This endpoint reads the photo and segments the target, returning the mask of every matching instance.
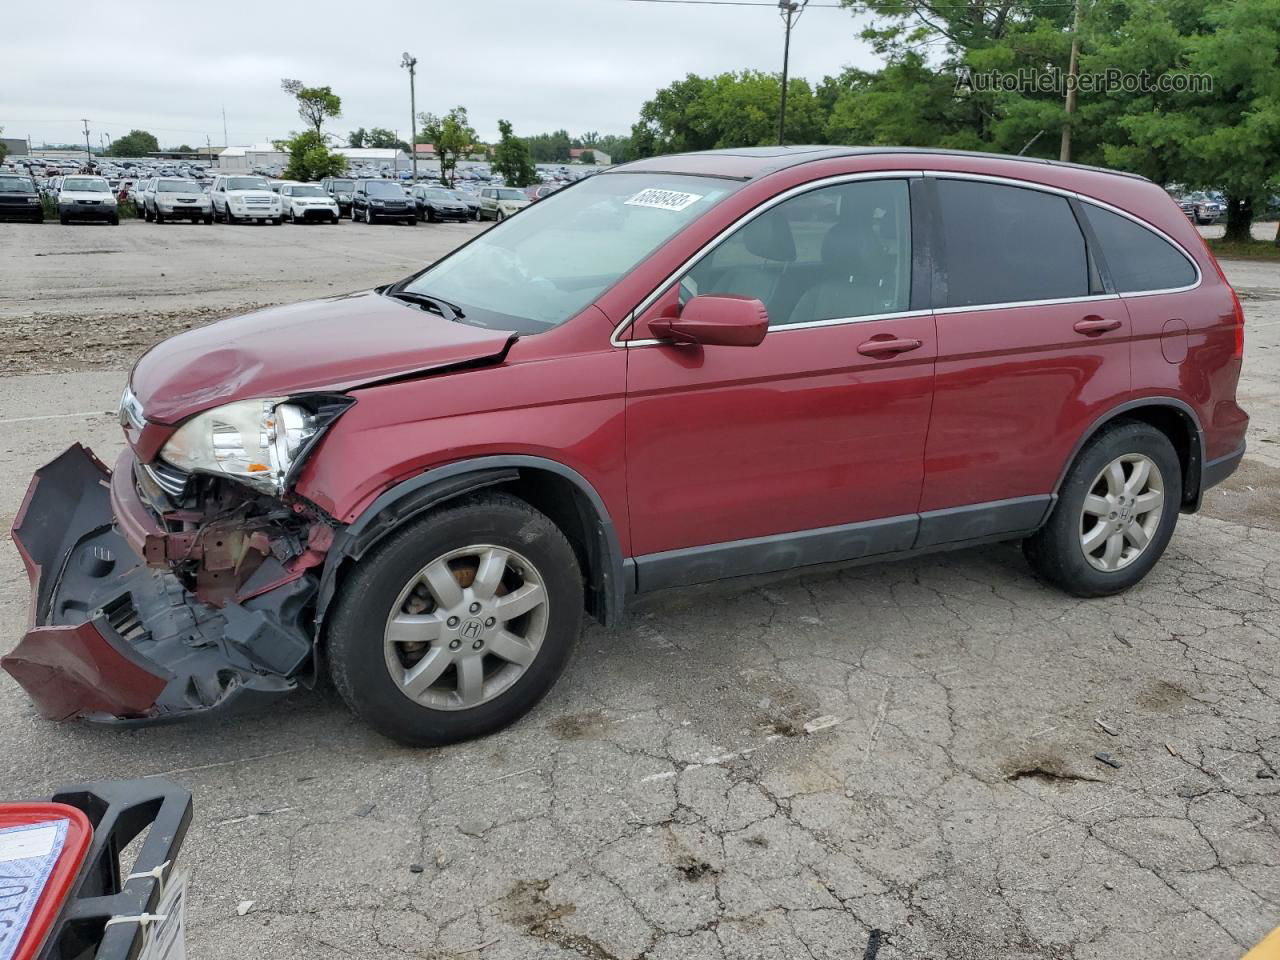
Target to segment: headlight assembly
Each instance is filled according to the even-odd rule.
[[[294,467],[299,464],[313,441],[353,401],[348,396],[327,396],[296,398],[268,398],[235,402],[196,415],[183,423],[171,437],[159,454],[166,462],[189,472],[228,476],[267,494],[277,494],[283,491]]]

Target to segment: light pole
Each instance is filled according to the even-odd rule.
[[[789,62],[789,44],[791,31],[794,23],[798,18],[797,14],[803,10],[809,0],[778,0],[778,6],[785,25],[784,52],[778,138],[779,145],[785,145],[785,123]]]
[[[416,185],[417,177],[416,126],[415,79],[415,71],[417,60],[406,52],[402,56],[401,67],[409,70],[411,98],[411,129],[410,146],[413,181]]]
[[[82,119],[82,123],[84,124],[84,131],[86,146],[87,163],[91,165],[92,163],[92,153],[90,143],[90,133],[87,119]]]

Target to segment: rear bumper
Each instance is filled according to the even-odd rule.
[[[79,717],[98,722],[153,723],[275,699],[296,689],[297,678],[311,663],[312,637],[301,625],[315,591],[313,578],[301,576],[271,585],[275,571],[264,564],[250,589],[219,607],[200,602],[166,566],[190,539],[164,529],[140,498],[133,480],[134,455],[126,450],[111,473],[89,450],[77,444],[35,473],[12,530],[27,568],[32,590],[29,630],[0,664],[23,686],[43,716],[57,720]]]
[[[1220,458],[1207,462],[1202,469],[1201,480],[1201,488],[1202,492],[1224,481],[1236,471],[1246,451],[1246,445],[1243,441],[1239,448],[1232,453]]]

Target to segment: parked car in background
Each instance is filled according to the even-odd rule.
[[[128,198],[134,205],[138,215],[143,217],[145,208],[143,197],[147,184],[152,177],[143,176],[133,182],[128,191]]]
[[[483,187],[479,193],[480,219],[503,220],[529,205],[533,202],[523,189],[512,187]]]
[[[210,191],[210,197],[214,219],[230,224],[242,221],[272,222],[278,225],[283,222],[283,210],[280,198],[270,187],[266,178],[258,175],[218,175]]]
[[[470,218],[478,221],[480,218],[480,202],[477,194],[459,189],[453,189],[450,192],[467,206]]]
[[[422,185],[412,187],[411,193],[415,206],[418,219],[433,223],[449,220],[462,222],[471,218],[471,213],[466,203],[455,196],[454,192],[441,187],[433,187]]]
[[[105,220],[114,225],[119,223],[118,203],[108,183],[104,178],[96,176],[66,176],[58,192],[57,203],[60,223],[66,224],[76,220]]]
[[[41,200],[34,180],[29,176],[17,174],[0,174],[0,218],[9,219],[28,220],[34,223],[42,223],[44,218]]]
[[[294,223],[320,221],[337,223],[340,215],[338,203],[319,184],[285,183],[278,189],[285,218]]]
[[[145,218],[161,224],[173,219],[187,219],[193,222],[202,221],[207,224],[213,223],[212,205],[208,196],[195,181],[175,178],[154,178],[144,194]]]
[[[377,178],[355,180],[352,198],[351,219],[371,224],[380,219],[393,219],[416,226],[417,216],[415,202],[397,182]]]
[[[530,199],[535,202],[548,196],[561,188],[561,184],[551,183],[545,183],[525,188],[526,192]]]
[[[354,188],[355,180],[348,178],[326,178],[321,181],[322,188],[334,199],[338,206],[340,215],[349,214],[351,207],[351,199]]]
[[[1207,193],[1197,192],[1190,195],[1185,199],[1190,202],[1190,214],[1197,224],[1204,225],[1216,222],[1224,213],[1224,204],[1210,197]]]

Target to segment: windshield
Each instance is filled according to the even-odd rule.
[[[425,199],[450,202],[456,200],[456,196],[448,191],[441,189],[430,189],[424,192]]]
[[[498,199],[511,200],[524,200],[529,198],[523,190],[511,188],[505,188],[496,190],[496,195]]]
[[[194,181],[180,180],[161,180],[157,182],[156,192],[167,193],[184,193],[201,192],[199,186]]]
[[[314,185],[299,185],[291,187],[291,195],[295,197],[328,197],[327,193],[318,186]]]
[[[403,189],[393,183],[388,181],[374,180],[367,183],[366,191],[369,196],[378,197],[398,198],[403,199],[404,195]]]
[[[11,193],[33,194],[35,192],[34,183],[30,180],[18,177],[0,177],[0,191]]]
[[[349,192],[353,189],[353,181],[343,179],[341,180],[333,180],[330,185],[333,190]]]
[[[95,192],[110,193],[110,188],[106,181],[100,178],[69,178],[64,179],[62,189],[69,191]]]
[[[464,322],[529,334],[545,331],[573,317],[663,243],[741,185],[736,182],[704,177],[651,174],[604,174],[551,196],[472,241],[413,280],[403,290],[440,298],[461,308]]]
[[[269,190],[270,188],[265,178],[259,177],[231,177],[226,184],[226,190]]]

